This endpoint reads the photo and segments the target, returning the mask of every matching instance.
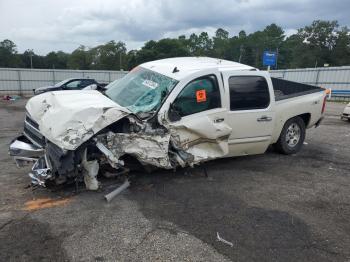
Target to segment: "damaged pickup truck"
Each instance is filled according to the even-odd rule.
[[[301,149],[305,136],[305,130],[319,124],[323,116],[326,98],[325,89],[270,77],[269,73],[258,70],[252,67],[233,62],[210,58],[187,57],[166,59],[145,63],[135,68],[119,81],[110,84],[105,94],[95,91],[81,91],[49,92],[31,98],[27,103],[23,134],[13,141],[8,151],[19,167],[34,161],[30,176],[34,185],[60,184],[75,181],[79,178],[83,179],[88,189],[95,191],[98,187],[97,174],[108,174],[117,175],[136,164],[143,166],[170,169],[196,165],[213,159],[264,153],[272,143],[279,152],[286,154],[295,154]]]

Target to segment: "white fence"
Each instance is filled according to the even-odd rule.
[[[65,79],[72,78],[90,78],[94,79],[98,82],[105,83],[109,83],[115,80],[123,77],[127,72],[125,71],[110,71],[88,70],[71,70],[49,69],[34,69],[12,68],[0,68],[0,93],[4,95],[18,94],[21,95],[31,95],[33,89],[44,86],[49,86],[59,82]]]
[[[92,78],[101,83],[109,83],[124,76],[128,72],[124,71],[109,71],[87,70],[70,70],[48,69],[33,69],[11,68],[0,68],[0,94],[8,94],[31,95],[33,89],[43,86],[49,86],[68,78]],[[273,70],[270,72],[272,76],[302,83],[320,86],[326,88],[330,88],[334,91],[350,95],[350,66],[345,66],[343,67],[313,68],[280,70]]]
[[[333,90],[339,90],[350,91],[350,66],[344,66],[342,67],[332,67],[314,68],[296,69],[278,70],[274,70],[270,71],[271,75],[275,77],[302,83],[319,86],[326,88],[330,88]]]

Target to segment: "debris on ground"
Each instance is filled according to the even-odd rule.
[[[8,95],[4,95],[6,96],[3,96],[3,100],[12,101],[18,100],[22,98],[21,97],[17,95],[11,95],[13,96]]]
[[[217,241],[219,241],[232,247],[233,247],[233,243],[226,240],[220,237],[219,233],[217,231]]]
[[[116,196],[122,192],[130,186],[130,183],[128,179],[126,179],[126,181],[120,186],[113,191],[103,197],[105,198],[107,202],[109,202]]]

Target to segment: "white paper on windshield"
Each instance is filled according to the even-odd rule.
[[[145,80],[141,83],[144,85],[152,89],[156,89],[158,87],[158,83],[154,82],[150,80]]]

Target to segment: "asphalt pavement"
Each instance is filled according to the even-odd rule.
[[[7,153],[8,145],[23,126],[25,100],[0,102],[0,168],[0,261],[318,261],[350,261],[350,123],[340,120],[340,114],[346,104],[328,102],[326,119],[319,128],[308,130],[304,146],[301,152],[292,156],[281,155],[270,150],[263,155],[215,160],[194,169],[171,171],[158,171],[151,174],[133,173],[130,187],[108,204],[102,196],[120,184],[118,180],[103,180],[103,188],[97,192],[84,191],[83,184],[77,194],[73,185],[53,190],[41,189],[32,190],[28,185],[30,181],[26,174],[29,169],[18,169]],[[229,243],[218,241],[218,235]]]

